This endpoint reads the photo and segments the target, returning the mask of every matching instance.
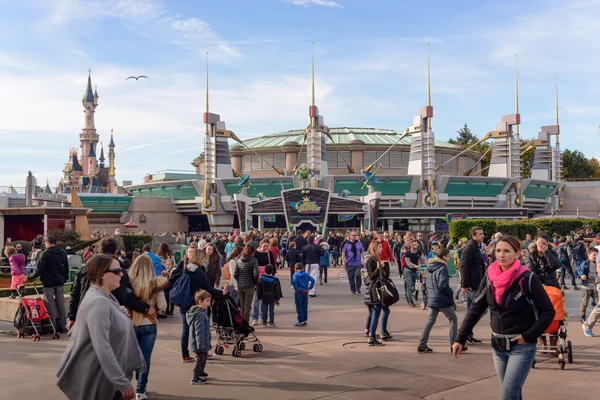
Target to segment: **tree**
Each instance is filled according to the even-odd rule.
[[[472,144],[478,140],[477,136],[472,133],[468,127],[466,122],[463,128],[457,131],[458,135],[456,139],[450,139],[448,142],[455,145],[467,145]]]
[[[521,178],[525,179],[529,179],[531,176],[531,170],[532,170],[535,153],[535,147],[526,151],[521,157]],[[525,146],[529,145],[530,140],[520,139],[521,149]]]
[[[567,149],[562,153],[563,161],[563,179],[579,179],[592,177],[594,173],[594,167],[590,163],[583,153],[577,150],[573,151]]]
[[[589,158],[588,162],[592,168],[593,172],[591,178],[600,178],[600,161],[594,157],[590,159]]]

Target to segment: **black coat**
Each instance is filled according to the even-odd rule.
[[[282,294],[281,285],[279,279],[275,276],[263,275],[259,281],[257,288],[257,298],[266,304],[274,304],[282,298]]]
[[[544,285],[554,286],[560,288],[558,280],[556,277],[556,271],[561,268],[561,263],[549,247],[542,257],[538,256],[536,244],[532,243],[529,248],[530,253],[525,262],[525,266],[538,276]]]
[[[45,287],[54,287],[63,286],[68,281],[69,271],[68,257],[65,251],[57,245],[55,245],[44,251],[38,263],[36,272],[33,273],[28,276],[28,280],[33,280],[39,276],[44,288]]]
[[[436,309],[451,307],[454,305],[454,294],[449,282],[449,276],[447,267],[447,263],[443,260],[436,257],[430,260],[427,269],[426,280],[427,296],[427,300],[429,307]]]
[[[461,288],[468,288],[472,290],[478,290],[485,272],[485,266],[479,245],[476,241],[470,240],[467,245],[462,251],[460,263],[461,283]]]
[[[320,264],[320,258],[326,251],[318,245],[312,243],[306,245],[302,250],[302,257],[304,265],[316,264]]]
[[[464,345],[473,328],[478,322],[485,310],[489,308],[490,312],[490,324],[493,332],[497,334],[510,335],[521,335],[527,343],[534,344],[552,322],[555,315],[555,310],[539,278],[530,272],[526,272],[507,289],[503,296],[502,306],[495,301],[494,291],[487,278],[482,281],[476,298],[471,305],[461,325],[457,341]],[[529,287],[529,278],[531,274],[531,291]],[[496,348],[495,341],[492,341],[492,346]],[[530,299],[534,305],[528,303]]]

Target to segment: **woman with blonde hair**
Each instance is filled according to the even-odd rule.
[[[123,312],[117,300],[110,292],[119,288],[123,272],[118,261],[114,256],[104,255],[95,255],[90,258],[86,265],[90,282],[90,286],[79,307],[76,324],[72,327],[70,341],[59,363],[58,378],[57,385],[70,400],[96,400],[119,399],[130,400],[136,396],[131,383],[133,372],[145,372],[145,363],[131,321]]]
[[[390,312],[390,308],[382,304],[372,293],[372,285],[381,277],[389,279],[390,274],[389,267],[380,261],[380,255],[383,249],[381,242],[377,240],[373,240],[370,244],[367,251],[367,255],[365,259],[365,268],[367,272],[370,283],[369,291],[371,292],[371,300],[372,306],[368,345],[371,346],[383,346],[384,344],[377,340],[376,331],[380,316],[383,310],[383,316],[381,324],[381,341],[387,341],[393,339],[387,329],[387,325]]]
[[[164,288],[168,282],[166,278],[161,276],[155,278],[153,262],[147,255],[140,255],[133,263],[128,272],[130,282],[137,298],[151,306],[154,306],[158,312],[165,312],[167,305],[164,293]],[[147,400],[146,389],[150,367],[150,362],[151,356],[157,335],[157,314],[142,314],[133,310],[129,310],[133,324],[138,343],[146,364],[146,373],[136,373],[137,386],[136,391],[136,400]]]

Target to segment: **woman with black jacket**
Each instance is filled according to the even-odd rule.
[[[549,247],[549,240],[548,236],[541,234],[536,238],[536,242],[531,244],[529,248],[529,255],[526,261],[526,267],[528,268],[539,277],[543,285],[553,286],[560,288],[558,280],[555,272],[561,268],[561,264],[557,257]]]
[[[470,332],[486,309],[490,310],[492,334],[493,359],[502,390],[501,400],[515,400],[522,399],[522,388],[535,358],[537,338],[544,333],[554,318],[555,310],[538,276],[521,265],[518,258],[521,248],[519,241],[510,235],[499,239],[496,245],[496,261],[489,266],[478,292],[462,323],[457,341],[452,345],[452,351],[455,357],[459,356]]]
[[[369,245],[367,252],[368,253],[365,259],[365,268],[367,272],[370,284],[368,289],[371,297],[372,309],[370,313],[371,317],[369,329],[369,333],[368,346],[383,346],[384,344],[378,341],[376,333],[377,327],[381,313],[383,312],[381,327],[381,341],[388,341],[393,339],[387,329],[387,325],[391,308],[382,304],[373,294],[371,284],[376,282],[381,277],[389,279],[390,273],[388,263],[384,268],[384,263],[381,262],[379,257],[383,249],[381,242],[377,240],[373,240]]]

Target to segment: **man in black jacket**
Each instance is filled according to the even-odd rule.
[[[127,272],[123,272],[121,280],[120,287],[112,292],[121,305],[143,314],[154,314],[156,311],[154,307],[143,302],[136,297],[133,291]],[[75,323],[79,306],[90,285],[89,280],[87,266],[83,266],[77,273],[72,287],[69,311],[69,321],[67,326],[70,330]],[[116,240],[112,238],[106,238],[101,245],[101,250],[102,254],[114,256],[116,255],[118,247]],[[123,266],[120,260],[120,262],[122,270]]]
[[[470,229],[470,233],[471,239],[462,251],[460,262],[461,284],[462,292],[467,294],[467,308],[470,308],[472,302],[475,298],[481,282],[485,274],[485,266],[481,252],[480,246],[484,239],[484,232],[481,227],[475,226]],[[472,343],[480,343],[481,341],[473,337],[472,331],[468,337],[468,341]]]
[[[45,240],[46,249],[41,256],[35,272],[26,277],[30,282],[39,276],[43,286],[44,301],[46,302],[48,309],[48,313],[53,323],[55,324],[58,316],[60,320],[60,325],[57,330],[61,333],[66,333],[66,314],[64,302],[64,284],[68,279],[69,271],[67,254],[58,246],[56,238],[50,235]]]
[[[318,245],[314,244],[315,239],[315,235],[309,235],[307,240],[308,244],[305,245],[302,250],[302,257],[305,268],[309,275],[315,279],[315,282],[318,278],[319,264],[320,258],[326,251]],[[309,297],[316,297],[314,284],[309,293]]]

